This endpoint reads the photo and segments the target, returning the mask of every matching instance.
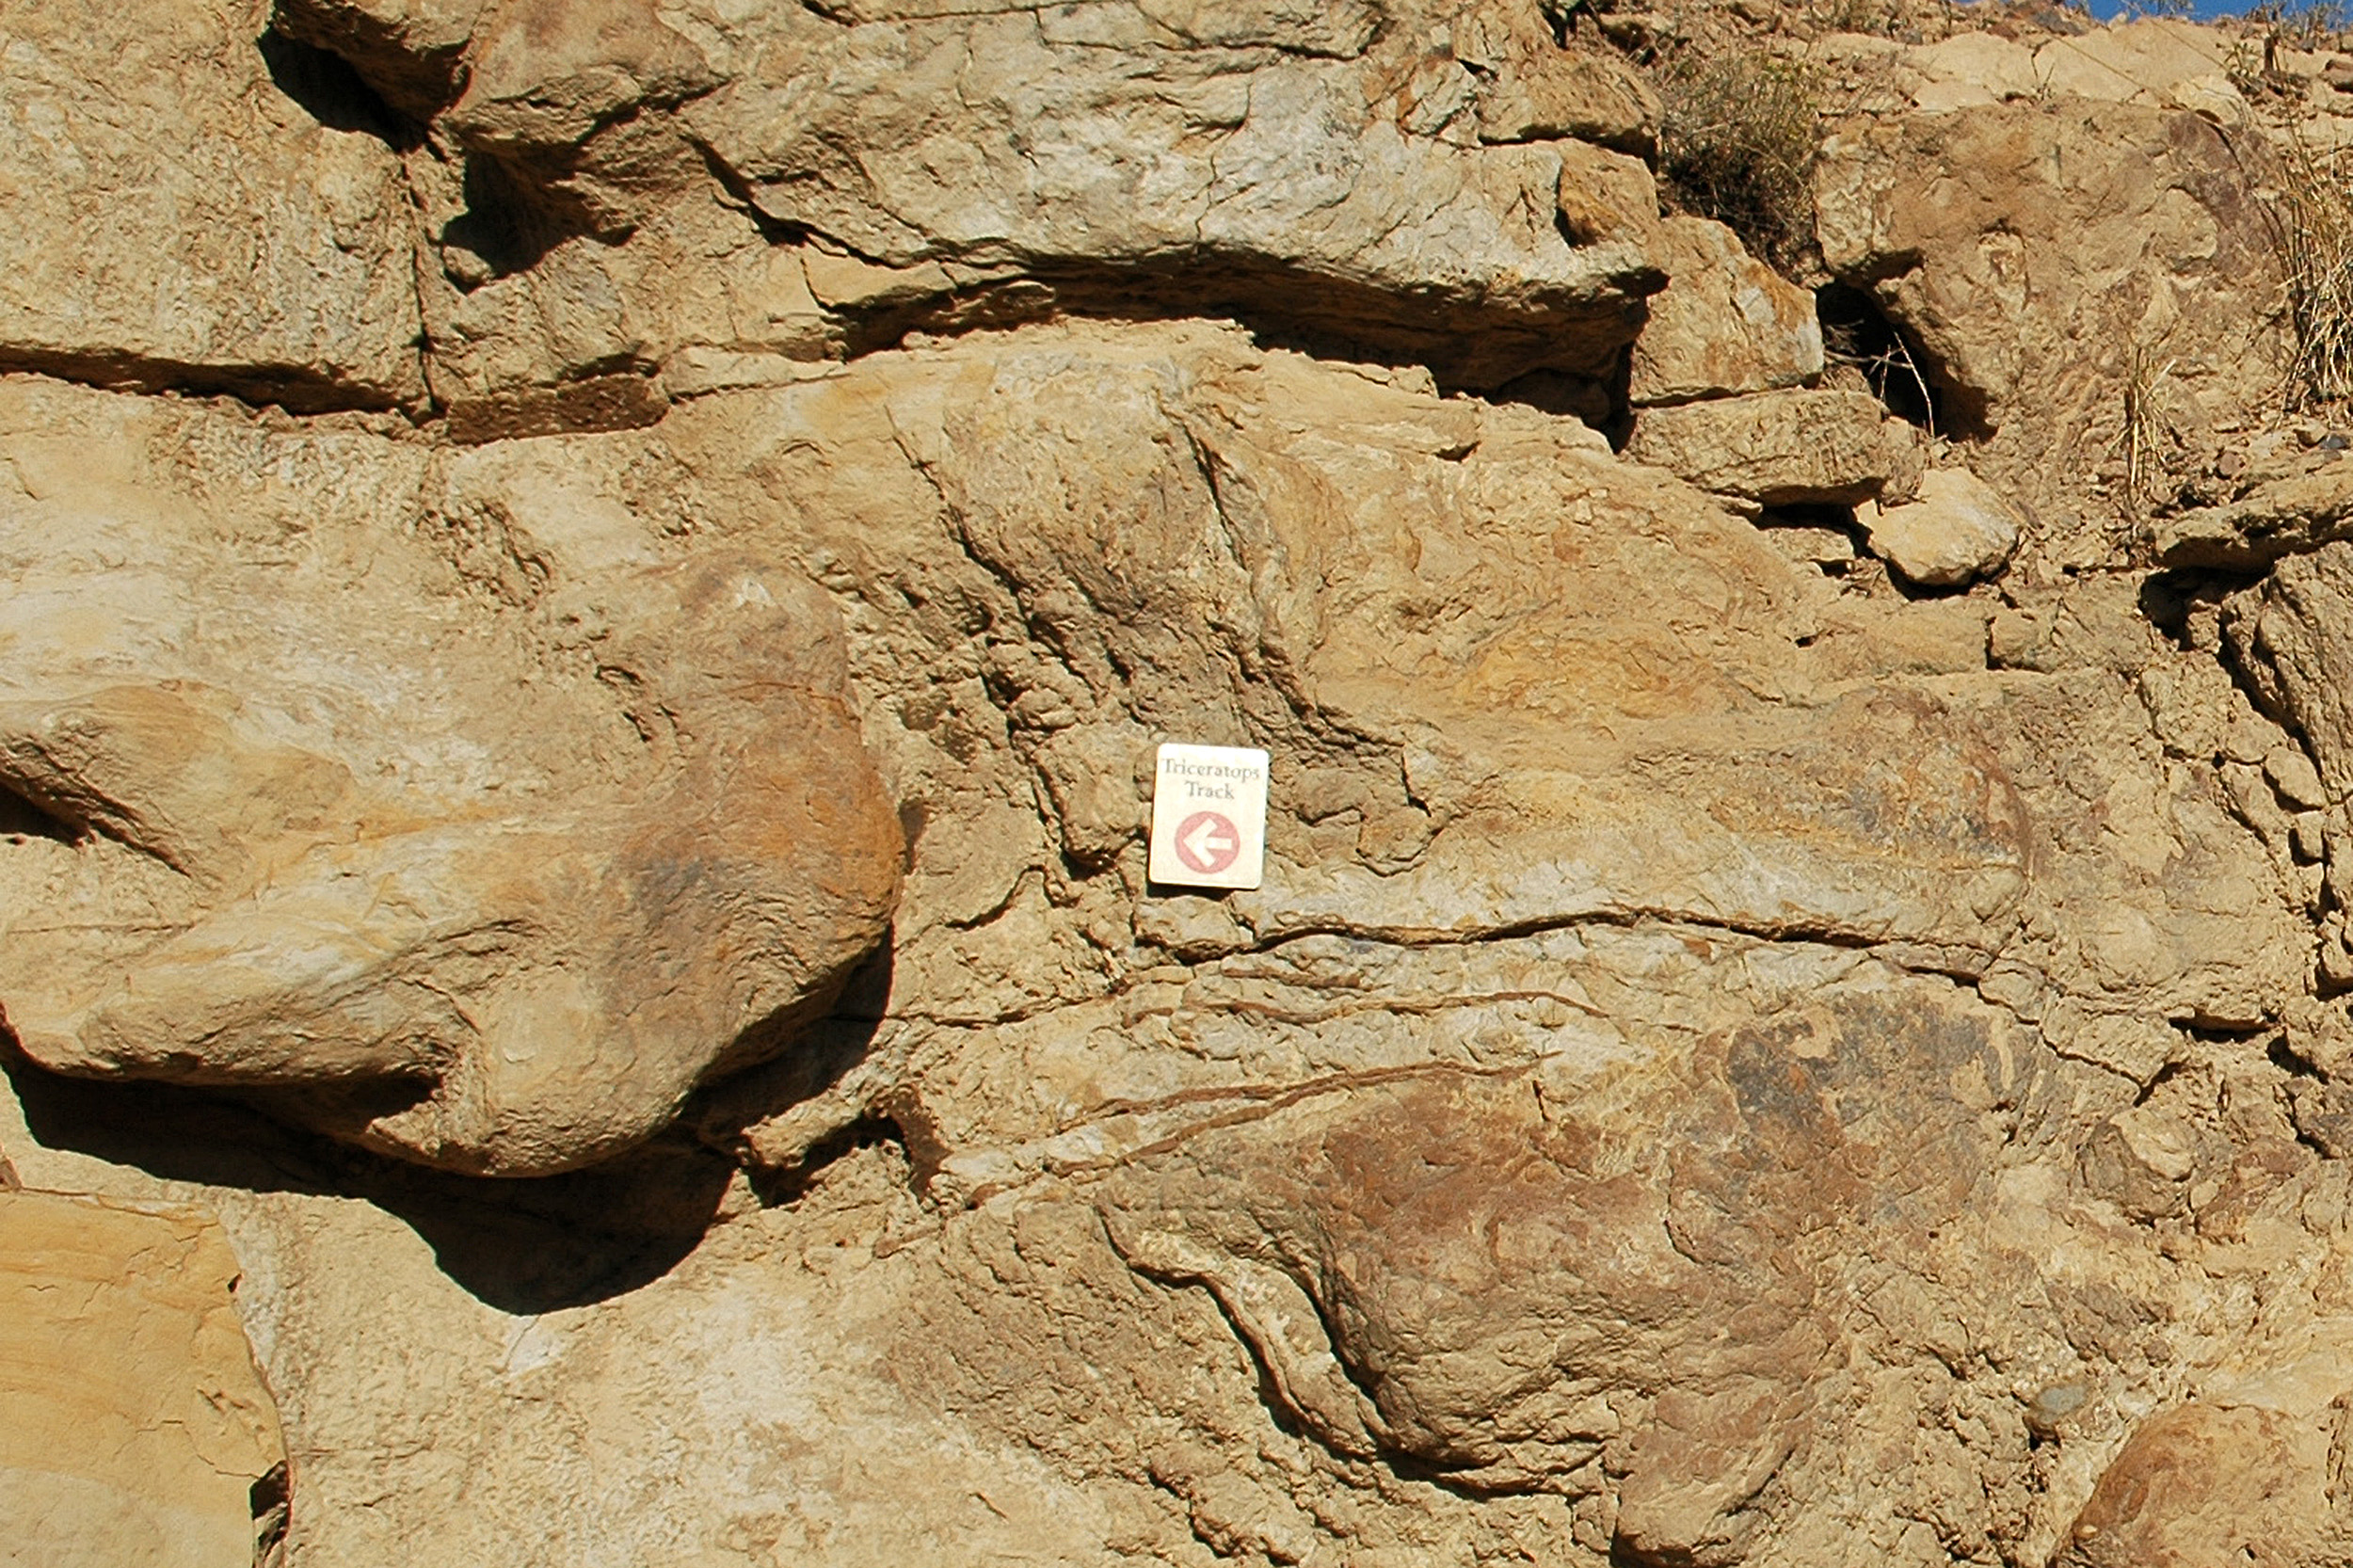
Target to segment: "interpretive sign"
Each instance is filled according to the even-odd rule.
[[[1269,759],[1262,749],[1165,744],[1159,746],[1155,780],[1148,874],[1153,882],[1180,886],[1248,889],[1261,886]]]

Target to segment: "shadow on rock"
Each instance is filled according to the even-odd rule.
[[[0,1064],[39,1144],[148,1172],[158,1178],[264,1192],[355,1198],[374,1204],[409,1225],[432,1248],[440,1270],[477,1299],[512,1315],[536,1314],[623,1295],[662,1276],[695,1249],[716,1213],[734,1167],[723,1157],[681,1139],[662,1139],[599,1167],[556,1176],[503,1180],[449,1175],[363,1153],[286,1128],[227,1095],[153,1082],[96,1082],[58,1077],[34,1064],[0,1032]]]

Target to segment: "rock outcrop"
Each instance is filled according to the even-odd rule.
[[[9,546],[8,686],[0,705],[0,783],[50,825],[21,847],[0,908],[17,967],[0,1004],[22,1049],[56,1070],[266,1088],[299,1120],[456,1169],[538,1175],[612,1156],[662,1128],[704,1078],[775,1053],[883,937],[896,899],[903,836],[851,712],[838,613],[802,575],[712,540],[680,471],[504,448],[434,465],[415,447],[362,432],[271,431],[245,418],[20,382],[0,393],[9,463],[22,488]],[[69,885],[78,908],[69,922],[50,913]]]
[[[2058,514],[2082,510],[2102,467],[2129,483],[2137,450],[2169,439],[2199,447],[2214,427],[2280,405],[2290,355],[2280,237],[2262,193],[2263,166],[2230,135],[2195,112],[2061,96],[2044,102],[1994,104],[1865,122],[1825,143],[1817,199],[1823,264],[1839,279],[1868,294],[1903,333],[1946,432],[1979,441],[1972,464],[2028,505]]]
[[[2312,367],[2281,173],[2353,68],[2315,40],[1909,6],[1866,36],[1857,8],[1632,13],[1499,0],[760,7],[490,0],[220,0],[136,18],[0,4],[19,214],[0,328],[0,1472],[17,1556],[360,1568],[413,1560],[692,1564],[1546,1562],[1671,1568],[2341,1561],[2353,1213],[2353,508]],[[1817,199],[1777,239],[1692,205],[1683,50],[1838,84],[1799,131]],[[1156,745],[1259,746],[1271,759],[1262,884],[1191,890],[1148,874]]]
[[[301,100],[319,86],[304,61],[254,44],[266,24],[249,4],[197,2],[141,12],[98,5],[9,7],[0,72],[8,122],[0,160],[13,220],[0,243],[0,369],[51,373],[109,386],[232,392],[303,408],[387,408],[420,400],[424,392],[409,198],[397,155],[364,124],[338,113],[316,119]]]
[[[286,1466],[276,1410],[258,1374],[230,1298],[239,1268],[218,1225],[183,1209],[142,1212],[73,1196],[0,1190],[0,1487],[11,1560],[77,1568],[137,1561],[175,1568],[275,1561],[285,1524]]]

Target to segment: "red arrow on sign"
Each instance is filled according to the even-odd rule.
[[[1201,811],[1185,818],[1179,824],[1174,837],[1174,846],[1179,859],[1190,869],[1201,874],[1219,874],[1234,863],[1241,850],[1241,836],[1231,820],[1215,811]]]

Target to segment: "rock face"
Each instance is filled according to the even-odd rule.
[[[1648,319],[1631,352],[1628,397],[1638,407],[1767,392],[1810,384],[1825,371],[1821,327],[1811,296],[1745,253],[1737,236],[1722,225],[1703,218],[1666,219],[1653,248],[1670,274],[1668,287],[1649,302]]]
[[[56,373],[110,385],[226,390],[301,407],[389,407],[423,395],[410,209],[397,157],[360,124],[320,122],[272,79],[274,71],[301,93],[303,62],[254,47],[267,22],[262,7],[225,0],[132,12],[101,5],[13,5],[1,24],[0,92],[8,107],[0,168],[13,215],[0,261],[0,368]]]
[[[2258,191],[2259,172],[2209,120],[2183,110],[2062,96],[2044,103],[1994,104],[1865,123],[1826,142],[1817,187],[1820,248],[1829,270],[1869,295],[1908,337],[1947,431],[1983,441],[1973,464],[2033,506],[2080,506],[2091,467],[2130,461],[2135,442],[2155,445],[2169,426],[2194,445],[2208,428],[2280,402],[2289,351],[2281,311],[2286,299],[2276,224]]]
[[[2018,514],[2002,496],[1965,469],[1939,469],[1923,473],[1916,501],[1871,509],[1863,522],[1872,548],[1908,582],[1927,587],[1952,587],[1998,570],[2018,548],[2023,527]]]
[[[2211,51],[2188,25],[2054,31],[1918,5],[1869,38],[1758,5],[1671,17],[1480,0],[1020,7],[284,0],[273,10],[170,5],[143,22],[0,4],[24,199],[18,300],[0,319],[0,1467],[16,1556],[366,1568],[405,1560],[795,1565],[1004,1561],[1703,1568],[2341,1561],[2353,1190],[2353,534],[2328,419],[2281,413],[2292,321],[2256,139],[2353,57]],[[1819,272],[1775,275],[1731,221],[1678,210],[1676,49],[1841,74],[1817,173]],[[1146,874],[1156,744],[1259,745],[1272,759],[1263,884],[1196,892]]]
[[[230,1303],[238,1267],[219,1226],[185,1211],[143,1213],[86,1199],[8,1190],[0,1195],[0,1483],[10,1560],[76,1568],[134,1561],[189,1568],[252,1563],[273,1553],[283,1528],[284,1460],[277,1416]]]
[[[2072,1528],[2058,1562],[2073,1568],[2101,1564],[2187,1564],[2229,1560],[2295,1563],[2324,1561],[2346,1549],[2341,1521],[2330,1528],[2329,1428],[2296,1421],[2272,1409],[2192,1404],[2164,1413],[2141,1426],[2109,1468]]]
[[[430,468],[414,449],[360,433],[279,433],[212,413],[21,383],[5,391],[10,460],[24,482],[10,536],[9,676],[0,706],[0,782],[54,826],[17,853],[0,912],[21,963],[0,1000],[22,1049],[58,1070],[269,1088],[301,1120],[456,1169],[536,1175],[608,1157],[659,1129],[704,1077],[775,1052],[878,941],[895,903],[902,834],[850,712],[838,615],[802,576],[695,536],[710,527],[677,471],[629,470],[634,453],[550,461],[525,447]],[[74,887],[79,915],[62,930],[53,904],[59,885]]]
[[[1626,455],[1638,461],[1672,471],[1703,488],[1771,505],[1849,504],[1883,497],[1892,504],[1909,499],[1918,487],[1922,463],[1916,433],[1866,393],[1823,390],[1788,392],[1647,409],[1638,417]]]

